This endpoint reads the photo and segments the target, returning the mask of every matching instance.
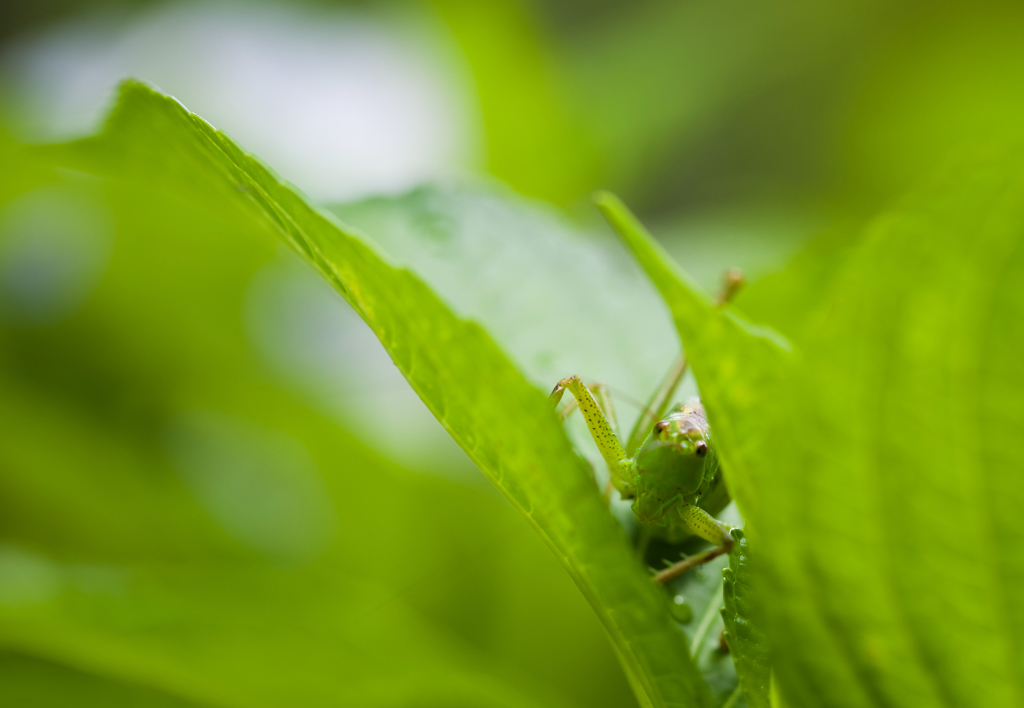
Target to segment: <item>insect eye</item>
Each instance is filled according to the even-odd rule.
[[[699,457],[704,457],[707,452],[707,444],[703,441],[698,441],[695,446],[695,454]]]
[[[660,435],[665,432],[668,428],[668,423],[665,421],[659,421],[654,427],[655,433]]]

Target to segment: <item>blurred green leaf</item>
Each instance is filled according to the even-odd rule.
[[[137,84],[127,84],[102,137],[53,151],[53,159],[83,166],[101,155],[108,169],[127,169],[115,158],[124,158],[134,174],[158,184],[189,184],[243,214],[257,213],[292,242],[346,298],[373,329],[414,388],[468,454],[531,521],[570,571],[607,629],[630,677],[654,705],[710,705],[712,698],[690,658],[685,639],[670,620],[663,594],[650,583],[602,502],[586,465],[574,454],[542,392],[529,385],[479,326],[456,318],[413,274],[389,266],[373,249],[316,210],[225,137],[173,101]]]
[[[253,283],[281,257],[275,235],[213,194],[192,191],[188,185],[149,181],[126,169],[116,179],[98,180],[76,171],[47,169],[22,148],[3,155],[8,170],[0,177],[0,243],[39,223],[72,225],[84,201],[106,218],[114,246],[101,263],[102,278],[45,320],[27,320],[11,309],[23,301],[5,299],[0,323],[0,644],[14,657],[0,673],[0,693],[64,705],[99,704],[294,705],[297,695],[305,705],[621,705],[630,694],[598,622],[547,550],[503,501],[481,489],[408,472],[370,450],[275,379],[250,340],[247,319]],[[30,260],[0,246],[0,290],[31,265],[43,274],[60,252],[46,249]],[[96,152],[81,167],[103,172],[129,163]],[[256,510],[269,522],[265,530],[254,523]]]
[[[1020,240],[1024,227],[1024,192],[1019,149],[993,151],[948,169],[905,203],[873,223],[816,308],[817,325],[806,344],[805,366],[793,381],[792,425],[807,426],[819,444],[798,440],[794,463],[777,482],[764,487],[778,513],[761,525],[775,561],[770,577],[788,601],[771,609],[769,631],[793,617],[797,602],[805,619],[792,626],[802,643],[815,625],[826,630],[827,642],[813,658],[807,651],[787,657],[777,668],[782,689],[793,704],[798,698],[795,671],[842,656],[848,673],[821,676],[835,687],[848,686],[847,704],[884,698],[910,705],[1002,705],[1019,700],[1019,668],[1021,538],[1015,521],[1024,490],[1020,484],[1021,373],[1016,352],[1023,335]],[[948,430],[951,420],[972,422],[970,441]],[[793,503],[814,512],[794,515]]]
[[[5,576],[3,609],[0,614],[5,642],[102,676],[109,672],[160,687],[201,703],[251,705],[391,704],[422,701],[426,704],[531,705],[534,701],[524,692],[488,675],[454,644],[444,641],[381,585],[362,585],[318,570],[284,573],[271,567],[222,560],[204,564],[145,564],[125,567],[59,563],[21,550],[5,549],[0,561]],[[17,598],[11,597],[12,585],[19,577],[23,588]],[[389,637],[387,644],[364,641],[367,636]]]
[[[200,705],[149,687],[98,676],[29,656],[12,652],[2,652],[0,656],[0,682],[5,700],[11,704],[31,708],[61,708],[68,705],[69,699],[73,699],[74,705],[89,708],[141,708],[146,705],[155,708],[196,708]]]
[[[973,5],[945,2],[927,6],[904,2],[897,12],[888,11],[877,19],[893,27],[891,35],[874,48],[869,60],[860,67],[856,83],[848,88],[842,130],[837,137],[837,156],[850,195],[868,196],[881,205],[903,193],[962,149],[984,139],[1003,144],[1020,139],[1024,110],[1024,44],[1024,10],[1019,3],[991,0]]]
[[[465,54],[474,75],[487,141],[487,164],[489,171],[525,194],[561,204],[568,204],[585,196],[594,187],[600,158],[581,112],[575,111],[565,92],[568,79],[560,74],[540,22],[530,3],[519,0],[493,0],[483,3],[460,0],[430,0],[452,32]]]
[[[751,327],[733,313],[717,314],[627,214],[608,198],[601,204],[623,230],[626,242],[670,303],[719,437],[730,485],[747,520],[755,555],[759,614],[764,615],[778,684],[790,704],[847,706],[1012,705],[1019,702],[1024,561],[1017,514],[1024,499],[1020,437],[1024,420],[1024,380],[1019,362],[1024,304],[1020,240],[1024,230],[1024,185],[1020,149],[993,151],[951,167],[898,208],[876,220],[812,303],[807,301],[796,354],[787,353],[781,337]]]
[[[829,146],[831,103],[846,84],[849,67],[867,48],[864,35],[889,24],[890,8],[857,1],[822,4],[797,1],[766,4],[748,0],[715,3],[654,1],[641,5],[621,3],[605,19],[579,31],[567,27],[568,40],[558,49],[570,78],[569,93],[581,110],[607,165],[605,184],[622,192],[641,210],[680,210],[725,201],[798,200],[817,197],[831,170]]]

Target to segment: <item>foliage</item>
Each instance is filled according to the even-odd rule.
[[[1020,369],[1012,352],[1022,336],[1019,240],[1024,228],[1019,150],[995,150],[954,165],[896,210],[878,218],[833,272],[811,308],[806,300],[762,315],[795,340],[795,346],[771,331],[749,325],[737,311],[720,312],[704,301],[622,206],[607,196],[601,203],[671,306],[721,443],[731,489],[750,525],[759,598],[781,691],[793,705],[1009,705],[1015,701],[1017,655],[1018,540],[1012,526],[1022,491],[1020,453],[1014,441],[1022,409]],[[785,274],[791,291],[805,297],[802,278],[820,280],[821,263]],[[967,421],[971,434],[964,436],[949,429]]]
[[[537,526],[598,612],[633,680],[659,705],[710,704],[710,698],[697,677],[683,637],[674,629],[661,594],[644,576],[594,490],[589,470],[573,453],[544,396],[527,383],[478,325],[457,319],[418,279],[385,263],[371,248],[321,215],[223,136],[189,115],[177,104],[138,85],[128,83],[103,139],[77,148],[83,153],[144,154],[146,168],[174,176],[198,163],[210,189],[235,196],[235,202],[252,202],[341,293],[377,334],[389,353],[434,414],[467,453],[513,503]]]
[[[730,555],[729,567],[724,570],[724,606],[722,610],[726,628],[725,637],[736,664],[746,702],[751,708],[769,706],[769,690],[771,667],[767,641],[756,614],[757,594],[751,571],[747,539],[740,528],[732,531],[737,546]]]
[[[2,217],[43,236],[0,241],[0,268],[16,260],[44,274],[35,284],[0,273],[0,505],[0,677],[5,693],[59,706],[70,692],[97,705],[509,705],[616,704],[626,696],[595,624],[505,504],[482,489],[411,471],[366,447],[311,402],[277,380],[251,349],[252,282],[297,265],[273,245],[282,237],[346,299],[438,421],[555,554],[595,612],[641,705],[845,706],[1018,705],[1021,701],[1022,561],[1022,373],[1024,185],[1020,151],[997,134],[988,148],[967,152],[858,234],[823,234],[781,271],[756,283],[720,310],[616,198],[602,194],[597,201],[634,260],[607,236],[493,184],[432,185],[404,195],[319,208],[228,138],[174,101],[138,83],[127,83],[102,134],[71,144],[24,148],[3,140]],[[526,13],[513,1],[486,8],[439,1],[435,9],[461,40],[479,75],[491,170],[524,191],[568,205],[604,172],[658,209],[671,191],[640,172],[696,148],[709,133],[726,142],[747,123],[720,120],[744,108],[743,98],[792,79],[812,57],[831,57],[874,21],[900,12],[850,4],[809,14],[797,5],[735,22],[726,7],[639,11],[616,35],[589,35],[590,51],[559,66],[578,80],[564,96]],[[608,511],[593,480],[593,450],[577,425],[559,426],[543,394],[567,372],[608,381],[643,399],[678,348],[664,317],[667,306],[700,388],[744,527],[733,556],[678,580],[667,592],[650,584],[628,509]],[[948,137],[972,131],[973,114],[945,111],[949,123],[907,132],[934,97],[896,102],[885,130],[851,129],[859,191],[843,208],[861,209],[902,189]],[[972,46],[1009,59],[992,86],[1014,85],[1012,42],[995,30],[1009,14],[992,5],[960,48],[965,83],[986,68]],[[690,74],[669,101],[662,90],[680,62],[733,45],[746,47],[710,75]],[[552,629],[543,641],[501,619],[510,605],[526,606]],[[906,68],[931,42],[924,29],[903,47],[889,47]],[[812,26],[772,62],[784,26]],[[606,77],[637,74],[623,60],[660,70],[634,85]],[[876,73],[858,110],[893,88]],[[398,417],[381,436],[401,448],[406,421]],[[1016,115],[979,89],[986,115]],[[935,25],[955,26],[957,13],[940,10]],[[834,78],[823,60],[811,85]],[[690,270],[686,242],[672,252]],[[694,615],[670,614],[677,597]],[[796,182],[818,173],[798,164]],[[489,42],[481,26],[502,25]]]
[[[629,701],[629,691],[599,624],[561,568],[510,507],[483,487],[444,478],[428,464],[408,470],[369,448],[269,369],[252,340],[258,285],[295,266],[260,222],[202,186],[204,171],[187,171],[184,185],[146,167],[145,153],[133,167],[122,154],[82,153],[70,169],[53,170],[39,154],[5,143],[2,197],[5,203],[0,384],[2,515],[0,594],[3,693],[45,705],[146,705],[315,705],[341,702],[364,705],[589,705]],[[18,288],[7,274],[26,261],[42,272],[92,237],[104,248],[98,274],[84,293]],[[66,226],[50,250],[15,250],[13,217],[32,227],[41,216]],[[536,644],[537,627],[549,628],[544,647]],[[158,153],[166,144],[161,133],[148,147]],[[111,174],[101,181],[83,172]]]

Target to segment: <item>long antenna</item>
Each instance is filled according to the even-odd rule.
[[[642,408],[645,412],[638,420],[631,433],[625,447],[627,455],[634,454],[651,428],[665,412],[671,403],[671,399],[687,371],[687,362],[684,354],[680,353],[656,392],[652,396],[649,403]],[[731,268],[724,273],[723,284],[715,299],[716,307],[723,307],[730,302],[746,283],[744,273],[739,268]]]
[[[655,416],[651,409],[645,404],[638,399],[626,393],[620,389],[606,385],[608,391],[639,410],[639,411],[648,416]]]

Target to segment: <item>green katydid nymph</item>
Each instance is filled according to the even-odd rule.
[[[610,484],[625,500],[632,500],[632,509],[639,520],[651,526],[664,527],[670,536],[697,535],[715,546],[675,563],[655,574],[653,581],[664,582],[732,550],[733,544],[730,528],[713,518],[729,501],[722,477],[716,448],[703,406],[696,397],[669,409],[669,403],[686,370],[685,358],[680,357],[650,401],[624,446],[615,433],[615,415],[607,387],[601,384],[586,386],[577,375],[559,380],[551,394],[552,404],[557,406],[566,390],[571,393],[609,470]],[[743,283],[742,275],[733,269],[727,273],[725,285],[717,300],[720,305],[728,302]],[[563,420],[576,406],[564,406],[559,412]]]

